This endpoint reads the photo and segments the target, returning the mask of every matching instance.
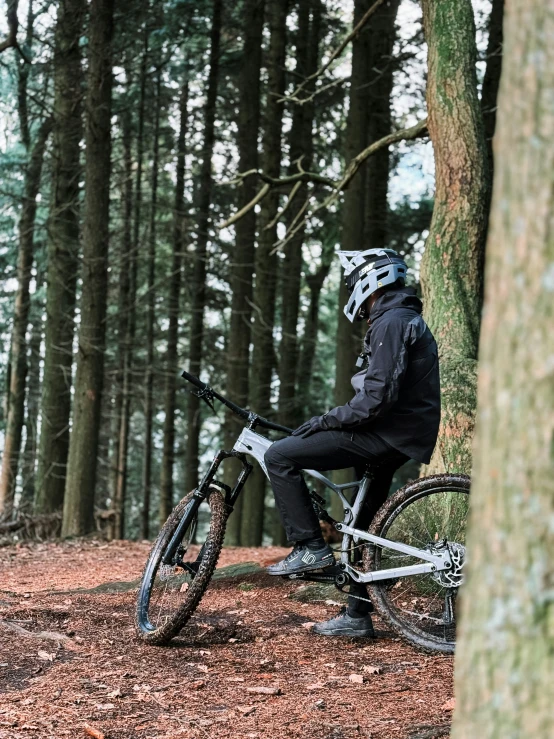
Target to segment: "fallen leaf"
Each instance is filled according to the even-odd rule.
[[[108,703],[104,704],[97,704],[96,707],[97,710],[110,710],[114,708],[115,707],[113,703]]]
[[[311,627],[315,625],[316,622],[306,622],[301,624],[303,628],[307,629],[311,629]]]
[[[323,683],[315,683],[306,686],[306,690],[311,691],[319,690],[324,688],[327,686]]]
[[[201,664],[197,664],[196,666],[197,670],[198,670],[204,673],[208,673],[209,669],[208,666]]]
[[[87,736],[93,737],[93,739],[105,739],[105,735],[102,731],[91,726],[85,723],[84,728],[83,726],[84,732]]]
[[[107,693],[106,697],[111,698],[115,698],[122,697],[122,694],[119,688],[116,689],[108,693]]]
[[[225,681],[234,682],[244,682],[245,680],[244,678],[234,676],[236,677],[230,677],[224,678],[227,680]]]
[[[49,653],[43,650],[39,650],[38,652],[38,656],[41,660],[53,662],[57,654],[53,653]]]
[[[199,690],[205,687],[205,682],[202,680],[198,680],[189,684],[188,687],[192,690]]]
[[[189,588],[189,583],[186,582],[181,585],[180,590],[179,592],[182,593],[186,592]]]
[[[378,666],[364,665],[362,670],[366,673],[371,674],[382,674],[382,668]]]
[[[256,710],[256,706],[237,706],[236,708],[242,715],[247,716],[251,714]]]
[[[355,674],[351,674],[349,677],[349,681],[353,683],[362,684],[364,681],[363,675]]]
[[[254,693],[264,694],[269,695],[280,695],[281,693],[280,688],[274,687],[265,687],[259,686],[261,687],[253,687],[247,688],[247,692]]]
[[[448,711],[452,711],[455,709],[456,705],[456,699],[453,697],[447,701],[441,706],[441,710]]]
[[[235,643],[239,640],[236,638],[229,638],[228,641],[230,643]]]

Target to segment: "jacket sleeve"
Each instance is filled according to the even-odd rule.
[[[360,425],[365,425],[373,419],[386,413],[398,399],[400,385],[408,367],[408,347],[411,342],[411,325],[399,320],[390,320],[386,322],[378,322],[372,330],[370,339],[371,357],[364,381],[363,389],[356,393],[355,397],[345,405],[334,408],[322,417],[329,429],[344,428],[353,428]]]

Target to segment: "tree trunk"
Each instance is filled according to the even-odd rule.
[[[469,555],[467,579],[463,586],[461,624],[456,655],[456,706],[452,739],[515,737],[550,739],[553,734],[552,696],[554,603],[552,599],[554,532],[552,525],[554,510],[554,390],[552,358],[554,354],[554,230],[551,223],[554,210],[554,102],[554,5],[551,0],[516,0],[506,4],[505,46],[495,149],[497,156],[490,233],[487,244],[485,307],[480,347],[477,426],[470,523],[467,544]]]
[[[390,96],[392,88],[392,67],[391,58],[395,37],[395,23],[399,1],[390,0],[379,8],[352,43],[352,67],[346,135],[345,158],[347,163],[371,143],[390,133]],[[389,171],[389,149],[383,149],[370,159],[345,192],[342,214],[342,230],[341,249],[352,251],[369,248],[381,248],[386,245],[387,229],[387,202]],[[351,378],[354,371],[356,359],[361,349],[363,332],[357,323],[351,324],[344,315],[343,310],[350,297],[341,275],[338,303],[339,313],[336,344],[335,404],[343,405],[352,398]],[[355,0],[353,21],[355,26],[372,4],[374,0]],[[353,479],[353,470],[337,471],[334,476],[337,483],[345,483]],[[342,506],[337,496],[331,496],[332,516],[342,519]]]
[[[173,478],[175,435],[176,378],[178,359],[178,338],[182,256],[183,252],[184,212],[184,193],[187,117],[187,112],[189,91],[188,80],[183,83],[180,101],[180,126],[177,147],[176,180],[173,222],[173,251],[172,266],[169,284],[168,317],[169,321],[165,370],[164,408],[165,414],[163,433],[163,452],[160,485],[160,512],[172,511],[173,503]],[[142,534],[146,539],[148,532]]]
[[[256,251],[253,323],[252,329],[253,341],[251,376],[251,404],[254,411],[265,417],[271,415],[271,383],[275,359],[273,335],[275,319],[275,305],[278,265],[278,256],[272,253],[277,237],[277,226],[268,227],[275,217],[279,206],[279,194],[273,190],[262,202],[259,220],[260,226],[259,243]],[[270,176],[279,177],[281,169],[283,104],[278,102],[285,90],[286,27],[288,4],[287,0],[268,0],[267,10],[270,33],[268,60],[268,76],[263,139],[263,170]],[[260,546],[262,542],[266,478],[260,466],[256,465],[242,494],[241,541],[245,546]]]
[[[26,437],[21,470],[22,488],[19,509],[28,512],[33,509],[35,494],[35,483],[39,417],[41,390],[41,374],[40,370],[41,358],[41,347],[44,329],[43,315],[44,305],[38,294],[42,287],[44,279],[43,273],[37,270],[35,298],[31,303],[30,314],[31,333],[28,356],[28,371],[25,425]]]
[[[203,333],[203,318],[205,303],[205,287],[208,232],[210,221],[210,210],[212,190],[212,159],[215,137],[215,123],[216,103],[219,72],[219,54],[220,44],[222,0],[214,0],[211,32],[210,65],[205,111],[204,127],[203,159],[199,176],[197,237],[192,285],[192,311],[189,350],[190,355],[189,370],[194,375],[200,375],[202,363]],[[201,426],[200,409],[200,400],[196,395],[191,394],[188,399],[187,418],[188,431],[186,452],[187,458],[186,489],[190,490],[195,488],[198,482],[199,435]],[[169,513],[160,511],[160,518],[166,518]]]
[[[34,231],[36,211],[36,200],[39,190],[46,143],[52,127],[52,123],[49,118],[42,124],[32,151],[25,174],[24,197],[19,225],[19,245],[17,271],[18,284],[14,310],[14,319],[11,342],[11,366],[6,427],[0,481],[0,516],[11,517],[18,469],[25,410],[24,407],[26,382],[28,369],[26,335],[29,319],[30,298],[29,293],[32,266],[34,258]]]
[[[115,510],[115,519],[114,536],[119,539],[124,538],[125,520],[125,506],[127,487],[128,462],[127,458],[131,403],[133,351],[136,323],[136,304],[138,260],[140,241],[141,209],[142,203],[142,177],[144,142],[144,126],[148,47],[148,32],[144,29],[144,42],[140,78],[140,96],[137,141],[137,161],[135,187],[132,247],[129,252],[128,268],[129,272],[128,299],[127,303],[128,307],[122,342],[122,371],[121,410],[119,422],[117,452],[118,450],[116,484],[113,499],[113,506]]]
[[[132,245],[133,172],[131,121],[131,115],[129,110],[124,110],[120,116],[120,122],[122,134],[123,164],[122,202],[122,239],[120,257],[118,288],[117,368],[116,372],[112,432],[114,439],[111,457],[111,475],[112,507],[115,512],[115,519],[116,529],[120,516],[117,507],[117,494],[119,478],[119,444],[120,428],[123,405],[123,393],[125,362],[125,340],[131,307],[129,299],[130,295],[130,276]]]
[[[145,383],[145,438],[143,458],[143,504],[141,514],[141,524],[142,538],[147,539],[148,535],[152,477],[152,441],[154,406],[153,402],[154,358],[155,294],[156,223],[156,216],[158,188],[160,114],[161,69],[158,68],[156,78],[153,153],[151,188],[151,202],[148,259],[146,338],[147,349]]]
[[[394,60],[392,55],[396,35],[395,26],[400,0],[388,0],[376,12],[368,24],[368,47],[366,77],[364,84],[367,89],[366,106],[367,126],[367,138],[365,146],[381,139],[391,132],[391,95],[393,83]],[[385,248],[387,241],[388,186],[390,165],[389,158],[389,147],[380,149],[366,164],[365,219],[363,241],[363,248]]]
[[[256,232],[256,209],[252,209],[237,222],[235,229],[236,237],[234,247],[231,252],[231,277],[232,299],[227,361],[228,369],[226,390],[229,397],[242,408],[248,401],[249,358],[251,329],[252,297]],[[260,80],[264,7],[265,0],[245,0],[242,13],[244,42],[241,68],[238,82],[239,92],[238,135],[239,169],[242,172],[258,168],[258,135],[260,119]],[[227,525],[226,542],[230,545],[240,545],[242,494],[237,500]],[[227,409],[225,415],[224,448],[231,449],[244,424],[235,414]],[[242,207],[253,199],[259,186],[255,178],[250,177],[244,181],[240,190],[238,206]],[[237,478],[242,466],[238,460],[230,459],[225,462],[225,482],[232,487]]]
[[[330,247],[326,244],[323,248],[320,265],[316,272],[306,276],[306,281],[310,291],[310,300],[302,342],[301,358],[299,364],[298,393],[299,398],[302,403],[302,418],[308,418],[321,412],[320,403],[312,397],[314,360],[317,350],[317,341],[320,323],[319,316],[319,305],[322,288],[329,273],[333,258],[335,257],[334,244]]]
[[[59,5],[55,36],[54,67],[54,107],[52,193],[48,231],[48,264],[46,310],[44,375],[41,408],[41,432],[39,450],[36,509],[39,514],[58,511],[63,505],[69,438],[76,287],[79,262],[79,208],[80,148],[82,133],[82,77],[80,43],[86,6],[85,0],[68,0]]]
[[[297,331],[300,297],[302,265],[302,247],[304,239],[303,227],[286,246],[282,269],[281,302],[282,324],[282,337],[279,348],[279,423],[294,428],[301,422],[299,398],[296,391],[298,371],[298,344]],[[296,43],[296,72],[302,79],[315,72],[318,66],[322,8],[321,0],[302,0],[299,4],[299,24]],[[297,161],[302,157],[302,167],[310,169],[313,156],[313,127],[314,107],[311,102],[303,105],[296,105],[293,111],[290,138],[290,174],[297,172]],[[308,185],[302,184],[289,210],[291,224],[309,196]],[[274,543],[286,544],[283,527],[279,521],[274,536]]]
[[[109,235],[109,200],[111,165],[111,115],[112,81],[111,55],[114,3],[110,0],[92,0],[90,8],[88,78],[86,108],[85,212],[83,230],[83,269],[80,322],[72,429],[70,441],[62,527],[62,536],[81,536],[94,529],[94,501],[104,373],[104,357],[108,278],[107,267]]]
[[[428,46],[428,76],[427,95],[429,130],[435,153],[436,185],[434,211],[421,269],[421,280],[425,304],[425,317],[438,342],[441,369],[442,417],[438,443],[430,466],[424,474],[446,471],[471,472],[471,449],[476,401],[476,375],[478,342],[482,300],[483,265],[490,181],[482,118],[477,95],[475,27],[471,0],[460,0],[455,3],[440,3],[423,0],[424,27]]]
[[[493,140],[496,124],[497,99],[502,67],[503,45],[503,34],[504,0],[492,0],[492,7],[489,22],[489,34],[487,52],[487,61],[486,70],[483,82],[481,98],[481,105],[483,116],[485,136],[491,176],[493,171]]]

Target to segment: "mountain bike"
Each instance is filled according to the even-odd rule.
[[[462,474],[435,475],[412,481],[390,496],[374,517],[368,531],[357,528],[356,523],[370,486],[373,468],[368,464],[362,479],[343,484],[335,484],[317,470],[305,470],[304,474],[318,481],[340,499],[344,513],[343,521],[334,520],[326,510],[324,499],[313,490],[310,495],[317,515],[343,535],[336,564],[316,572],[287,575],[287,579],[330,582],[346,594],[352,583],[363,583],[378,614],[404,640],[425,651],[449,653],[454,652],[456,629],[456,599],[463,577],[470,479]],[[238,406],[198,378],[185,371],[182,376],[196,387],[195,393],[214,410],[214,401],[218,400],[246,422],[231,450],[219,450],[199,485],[178,503],[163,526],[149,554],[138,590],[135,619],[138,636],[149,644],[164,645],[177,635],[194,613],[212,578],[223,543],[227,519],[253,467],[248,458],[255,459],[267,475],[263,456],[273,442],[255,431],[259,428],[290,434],[291,430]],[[223,460],[235,457],[243,465],[232,488],[216,477]],[[348,490],[355,491],[351,503],[345,495]]]

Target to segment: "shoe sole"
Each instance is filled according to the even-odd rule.
[[[370,638],[375,638],[375,634],[374,631],[363,630],[359,630],[347,629],[336,632],[323,632],[317,631],[312,627],[311,632],[319,636],[357,637]]]
[[[335,561],[333,557],[333,561],[330,561],[329,564],[315,563],[312,565],[306,565],[301,568],[295,569],[291,569],[284,571],[276,572],[272,572],[266,569],[267,574],[274,576],[284,576],[295,575],[313,571],[318,570],[323,570],[334,565]]]

